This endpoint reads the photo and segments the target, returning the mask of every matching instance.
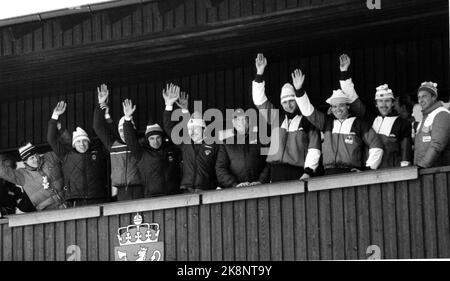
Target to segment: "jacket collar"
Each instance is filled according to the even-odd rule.
[[[442,103],[441,101],[436,101],[433,105],[428,108],[424,110],[422,110],[422,112],[424,116],[427,115],[436,109],[444,105]]]

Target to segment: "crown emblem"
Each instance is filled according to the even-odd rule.
[[[158,223],[144,223],[141,215],[138,212],[134,217],[133,222],[134,224],[123,227],[118,228],[117,235],[118,241],[120,246],[129,245],[140,244],[152,242],[157,242],[160,232],[160,228]]]

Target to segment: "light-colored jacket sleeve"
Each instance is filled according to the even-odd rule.
[[[311,103],[306,92],[300,97],[296,97],[296,101],[303,116],[305,116],[311,124],[312,124],[317,128],[322,131],[323,131],[325,126],[326,120],[326,116],[323,112],[317,111]]]
[[[25,178],[23,169],[14,169],[10,167],[0,164],[0,178],[17,185],[23,186],[25,182]]]
[[[265,81],[261,82],[252,81],[252,99],[254,104],[258,109],[263,118],[265,119],[268,124],[276,123],[277,118],[274,114],[273,110],[276,110],[272,103],[269,101],[265,93]]]
[[[441,112],[436,115],[433,121],[431,135],[431,140],[430,145],[427,150],[423,158],[419,161],[418,165],[425,168],[432,167],[434,163],[439,157],[441,152],[445,149],[448,144],[450,137],[450,114],[447,112]]]

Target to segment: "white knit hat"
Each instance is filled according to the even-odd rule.
[[[90,141],[90,140],[87,134],[82,128],[78,127],[77,127],[75,131],[73,133],[72,142],[72,146],[74,146],[75,142],[79,140],[83,140],[84,139]]]
[[[201,114],[197,112],[194,112],[191,116],[191,117],[188,122],[187,125],[188,128],[196,126],[202,127],[206,127],[206,125],[205,121],[201,118]]]
[[[333,93],[331,97],[326,100],[327,103],[331,105],[336,104],[344,103],[348,104],[350,103],[350,99],[344,94],[344,92],[340,89],[336,90],[333,90]]]
[[[285,83],[287,84],[284,84],[281,90],[280,99],[280,103],[283,103],[284,101],[295,100],[295,92],[294,87],[289,83]]]
[[[154,124],[147,125],[145,133],[145,137],[147,138],[153,135],[161,135],[163,134],[163,130],[162,129],[159,125],[159,124],[156,123]]]
[[[389,99],[387,98],[395,99],[395,98],[392,91],[387,84],[382,84],[384,85],[381,85],[376,88],[375,99],[376,100]]]

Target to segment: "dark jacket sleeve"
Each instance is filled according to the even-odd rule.
[[[269,163],[265,162],[265,164],[264,168],[261,172],[259,178],[259,182],[264,183],[269,183],[270,181],[270,167]]]
[[[412,135],[411,137],[412,125],[407,121],[402,119],[399,139],[400,143],[401,155],[401,161],[407,161],[411,163],[412,163],[413,154],[412,149]]]
[[[54,119],[50,119],[48,123],[47,140],[47,141],[52,149],[56,154],[60,158],[65,156],[69,151],[68,147],[63,144],[60,140],[58,136],[57,122],[58,121]]]
[[[129,121],[125,120],[124,125],[124,131],[125,141],[127,145],[127,146],[132,152],[138,161],[141,159],[142,155],[142,148],[140,144],[136,135],[135,129],[134,129],[132,124],[131,121]]]
[[[115,140],[112,136],[110,131],[109,126],[104,117],[104,111],[102,110],[101,109],[99,105],[97,105],[94,110],[93,123],[93,128],[98,137],[109,152],[111,149],[111,147]]]
[[[173,121],[171,120],[173,111],[171,110],[165,110],[163,114],[163,129],[167,135],[176,146],[180,142],[176,142],[172,137],[172,132],[175,126],[179,125],[180,126],[185,130],[186,128],[186,134],[187,132],[187,123],[190,117],[190,116],[189,112],[185,112],[181,111],[181,121],[177,122],[178,121]],[[188,136],[183,134],[184,135],[179,137],[188,138]]]
[[[226,150],[225,145],[221,144],[223,145],[219,145],[218,156],[217,155],[216,166],[216,172],[219,185],[225,188],[234,187],[238,184],[236,177],[232,174],[229,168],[230,166],[230,160]]]

